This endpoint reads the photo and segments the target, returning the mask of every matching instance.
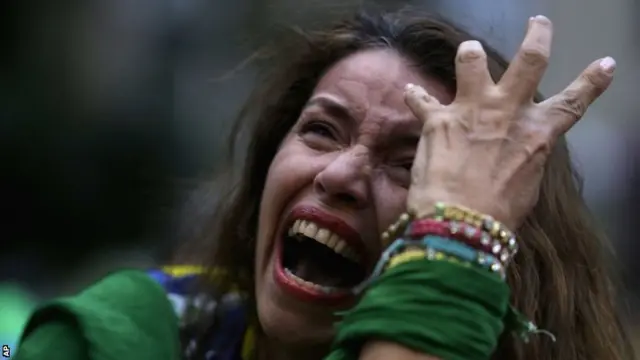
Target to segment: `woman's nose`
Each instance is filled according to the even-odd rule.
[[[327,165],[324,169],[317,174],[314,181],[314,187],[324,203],[346,205],[359,208],[367,206],[369,199],[369,190],[371,167],[367,150],[355,148],[341,154]]]

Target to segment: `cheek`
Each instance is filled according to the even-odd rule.
[[[287,144],[283,145],[274,158],[269,169],[266,180],[263,195],[263,202],[271,203],[275,204],[289,201],[300,189],[312,184],[315,177],[314,164],[313,159],[305,154],[304,149],[294,140],[290,140]]]
[[[260,206],[258,233],[259,246],[263,246],[264,238],[271,238],[276,229],[288,205],[306,189],[311,187],[316,173],[316,162],[295,139],[287,139],[274,158],[270,166],[266,179]]]
[[[374,194],[375,204],[377,211],[377,222],[379,225],[378,234],[379,234],[386,230],[391,224],[395,222],[398,218],[406,209],[407,189],[396,184],[384,177],[382,177],[376,180],[376,185],[374,188]]]

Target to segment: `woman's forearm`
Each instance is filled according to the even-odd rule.
[[[371,341],[363,346],[359,359],[362,360],[387,360],[391,359],[396,360],[439,360],[438,358],[411,350],[401,345],[395,343],[382,341]]]

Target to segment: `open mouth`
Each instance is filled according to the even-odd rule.
[[[295,286],[319,296],[326,295],[338,295],[347,293],[350,289],[364,280],[367,274],[367,267],[364,260],[364,255],[343,238],[332,231],[313,221],[299,219],[294,221],[282,240],[281,253],[279,258],[281,267],[288,286]]]

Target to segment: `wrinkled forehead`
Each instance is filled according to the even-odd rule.
[[[390,136],[396,133],[403,136],[419,133],[422,125],[404,103],[403,88],[408,83],[419,84],[445,104],[451,102],[452,97],[445,85],[434,79],[420,73],[418,68],[405,58],[391,49],[373,49],[355,53],[339,61],[328,70],[318,83],[307,105],[340,110],[370,133],[375,130],[376,134]]]

